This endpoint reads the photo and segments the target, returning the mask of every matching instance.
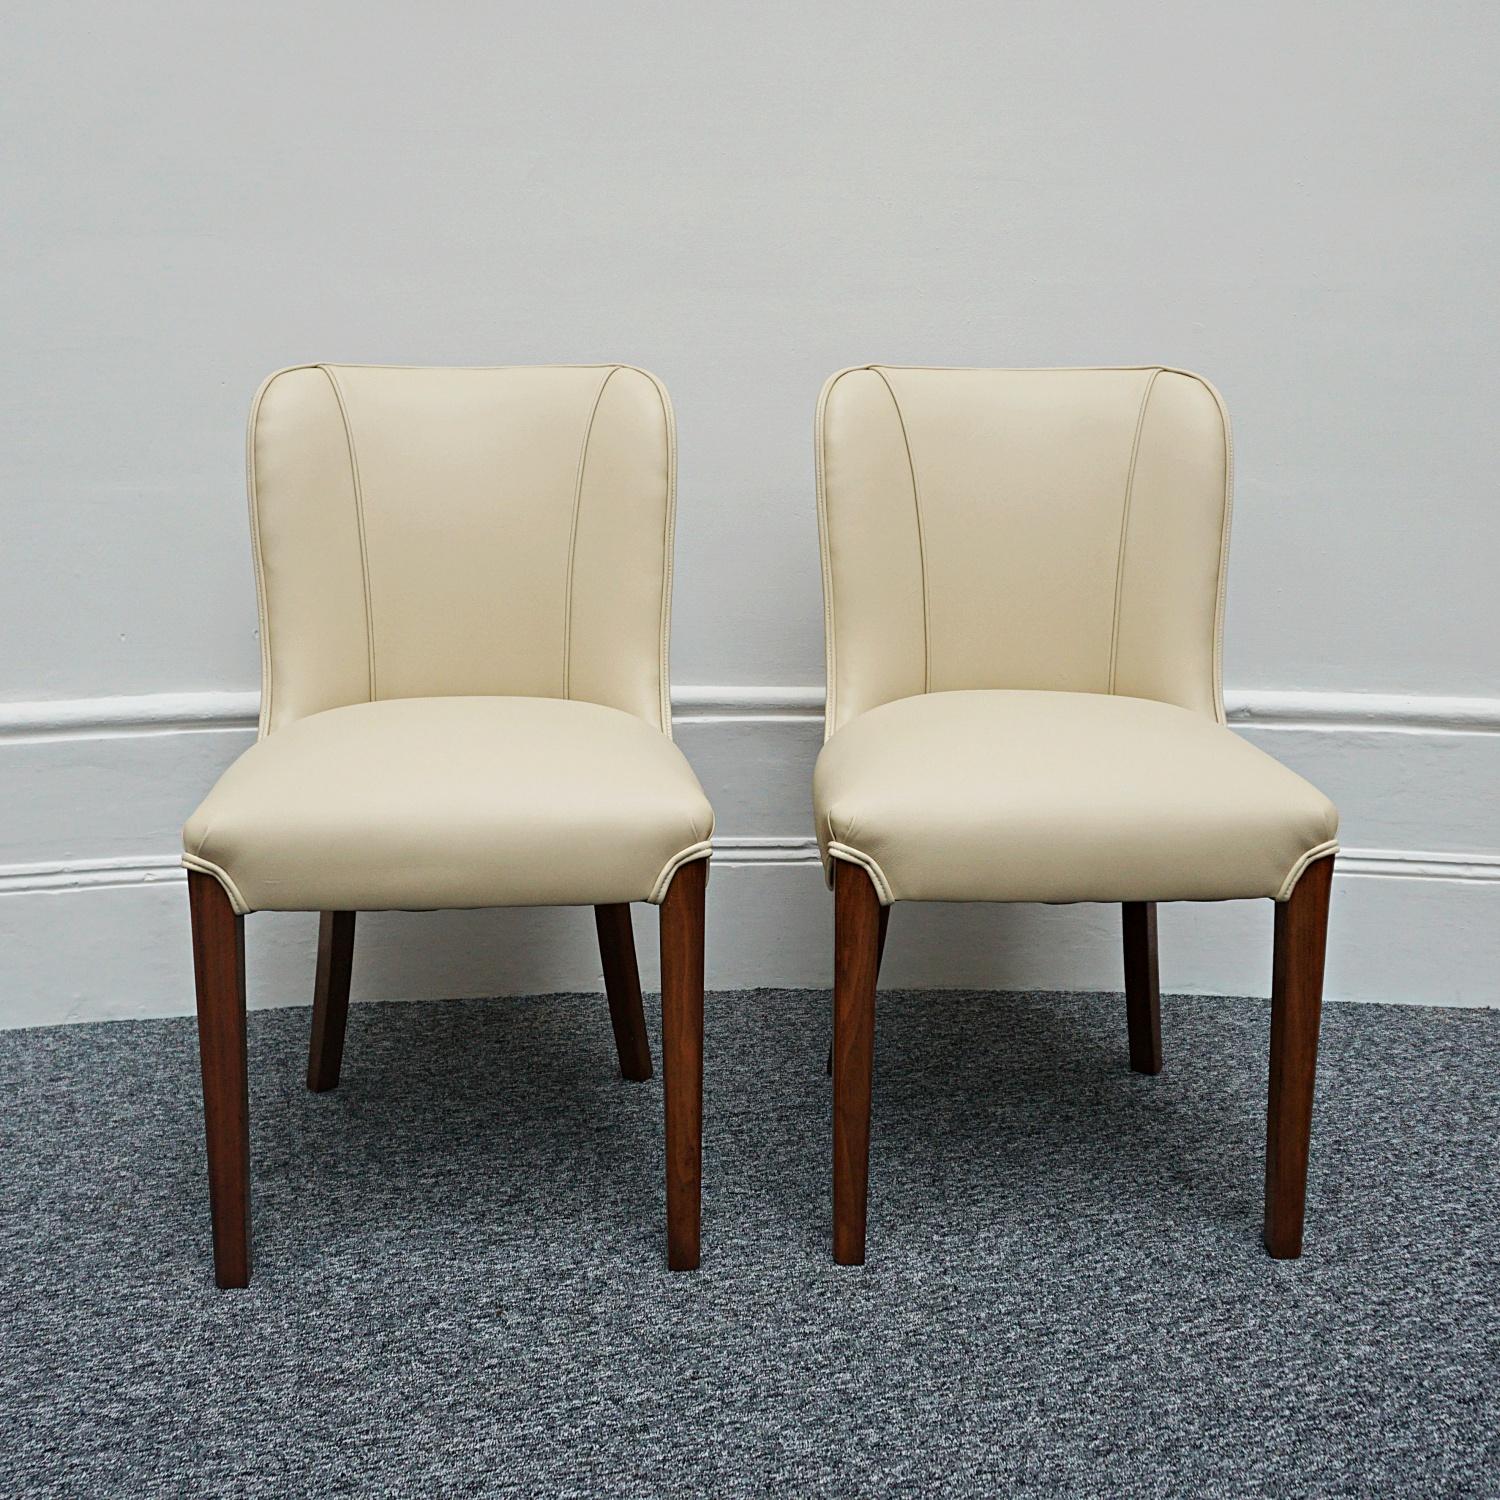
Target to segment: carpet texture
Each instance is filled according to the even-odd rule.
[[[664,1269],[660,1086],[619,1081],[602,997],[355,1006],[340,1090],[314,1097],[302,1085],[308,1011],[260,1012],[250,1018],[256,1278],[249,1292],[217,1293],[211,1283],[194,1024],[179,1019],[0,1033],[0,1493],[6,1496],[979,1495],[1499,1495],[1500,1013],[1335,1005],[1325,1017],[1305,1258],[1273,1263],[1259,1245],[1268,1007],[1263,1001],[1169,999],[1164,1005],[1165,1072],[1153,1080],[1128,1073],[1120,997],[884,993],[880,996],[868,1267],[841,1271],[829,1261],[827,994],[760,991],[709,996],[703,1270],[675,1277]]]

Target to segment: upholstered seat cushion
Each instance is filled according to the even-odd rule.
[[[713,814],[686,759],[666,736],[633,714],[592,703],[549,698],[497,697],[400,698],[331,709],[296,720],[264,737],[231,766],[185,826],[185,864],[219,877],[238,910],[423,909],[660,901],[679,863],[708,854]]]
[[[1171,705],[1132,697],[1069,692],[983,690],[935,692],[889,702],[856,716],[828,740],[818,760],[813,793],[823,857],[849,859],[868,869],[883,903],[899,900],[1072,902],[1286,897],[1307,862],[1336,848],[1337,812],[1310,784],[1207,716]]]

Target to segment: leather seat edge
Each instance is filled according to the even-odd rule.
[[[180,862],[187,869],[210,875],[220,883],[229,897],[236,915],[248,915],[251,910],[232,880],[224,870],[211,862],[191,854],[184,853]]]
[[[699,858],[711,858],[713,850],[711,837],[689,846],[670,858],[659,875],[647,899],[650,904],[662,904],[672,879],[682,866]]]
[[[1297,883],[1310,865],[1321,858],[1336,855],[1340,847],[1336,838],[1313,847],[1302,856],[1293,866],[1273,900],[1279,903],[1289,900]]]
[[[835,840],[830,840],[826,849],[825,862],[837,859],[860,866],[866,871],[875,887],[881,906],[893,905],[896,899],[889,882],[877,861],[860,851]],[[832,883],[831,864],[826,870],[828,881]]]

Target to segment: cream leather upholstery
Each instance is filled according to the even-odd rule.
[[[707,854],[713,816],[690,768],[671,742],[666,663],[673,530],[674,438],[669,402],[655,378],[626,366],[441,369],[319,365],[282,370],[264,383],[251,411],[247,461],[264,662],[260,740],[223,777],[185,827],[185,864],[218,877],[238,911],[453,907],[658,901],[679,862]]]
[[[1284,899],[1309,859],[1332,851],[1338,818],[1329,802],[1304,780],[1209,718],[1168,704],[1130,697],[1066,692],[983,690],[923,694],[882,705],[855,719],[827,743],[814,775],[823,852],[866,867],[882,900],[1007,901],[1208,900],[1254,896]]]
[[[583,699],[626,710],[669,733],[665,662],[672,550],[674,439],[667,394],[651,375],[622,366],[472,369],[312,366],[280,371],[263,385],[252,408],[248,447],[252,528],[262,615],[264,733],[320,709],[391,698],[504,694]]]
[[[1232,468],[1228,422],[1216,391],[1196,376],[1168,369],[973,370],[866,367],[839,372],[824,387],[817,423],[819,513],[825,581],[829,737],[815,770],[815,817],[824,860],[847,859],[868,869],[882,900],[1109,901],[1286,897],[1307,862],[1336,848],[1337,812],[1319,792],[1224,728],[1219,661]]]
[[[662,733],[622,710],[569,700],[498,696],[390,700],[333,709],[296,721],[259,742],[236,762],[188,823],[185,838],[193,866],[219,876],[237,910],[350,910],[412,906],[439,908],[658,901],[680,862],[708,854],[713,815],[685,758]]]

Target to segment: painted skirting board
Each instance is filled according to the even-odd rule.
[[[190,693],[0,704],[0,776],[8,807],[0,828],[0,1026],[190,1010],[191,970],[178,840],[181,821],[223,768],[254,738],[256,693]],[[1336,882],[1328,986],[1334,998],[1500,1005],[1500,699],[1254,691],[1228,694],[1229,719],[1237,730],[1313,780],[1342,807],[1344,849]],[[831,911],[810,833],[810,772],[822,735],[819,687],[684,687],[674,691],[675,733],[715,804],[720,829],[710,894],[709,981],[715,988],[829,984]],[[390,998],[599,988],[601,977],[588,913],[564,910],[433,914],[379,913],[360,919],[355,995]],[[929,987],[1092,989],[1120,986],[1117,909],[1100,906],[1061,907],[902,907],[893,921],[888,983]],[[1164,989],[1225,994],[1265,993],[1269,982],[1271,910],[1267,902],[1162,908],[1161,936]],[[307,1003],[313,962],[311,917],[258,914],[247,925],[253,1003]],[[643,974],[655,975],[654,917],[638,911]]]

